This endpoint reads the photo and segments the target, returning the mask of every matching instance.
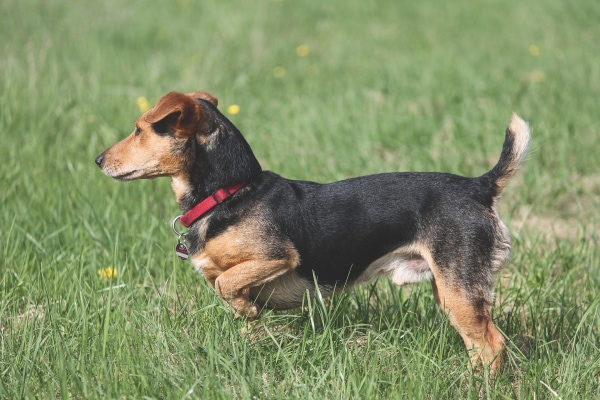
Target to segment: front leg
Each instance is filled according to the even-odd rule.
[[[240,263],[228,269],[217,277],[215,281],[215,289],[218,295],[225,301],[230,304],[237,316],[242,316],[252,319],[258,317],[259,310],[257,306],[253,304],[249,296],[249,292],[250,288],[260,286],[278,277],[295,268],[296,264],[294,259],[287,258],[278,260],[251,260]]]
[[[251,288],[260,286],[296,268],[300,261],[299,255],[294,245],[283,237],[277,234],[277,230],[262,213],[256,210],[256,214],[230,227],[222,233],[206,242],[203,252],[193,257],[194,266],[200,267],[206,278],[221,298],[231,305],[237,314],[251,318],[255,318],[259,311],[257,306],[253,304],[249,296]]]

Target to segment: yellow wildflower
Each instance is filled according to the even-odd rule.
[[[530,45],[528,50],[531,55],[535,57],[539,56],[540,55],[540,51],[539,47],[534,44]]]
[[[273,71],[273,75],[277,78],[282,78],[284,75],[285,77],[286,72],[285,68],[280,66],[276,66]]]
[[[233,104],[227,107],[227,112],[231,115],[235,115],[239,113],[240,109],[239,105],[235,104]]]
[[[98,270],[98,274],[100,278],[106,281],[117,277],[117,271],[115,268],[111,267],[105,267],[107,268],[102,268]]]
[[[150,107],[149,108],[149,103],[147,99],[143,96],[139,97],[138,97],[136,101],[139,108],[142,113],[147,111]]]
[[[296,54],[300,57],[305,57],[309,54],[310,50],[308,46],[303,44],[301,45],[299,45],[296,49]]]

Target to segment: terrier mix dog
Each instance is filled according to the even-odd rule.
[[[529,139],[529,126],[514,113],[507,131],[499,161],[490,171],[479,177],[472,178],[443,173],[387,173],[354,178],[327,184],[290,180],[261,168],[250,147],[239,131],[217,108],[217,99],[205,92],[183,94],[172,92],[161,98],[157,104],[136,121],[133,133],[98,156],[95,161],[107,176],[120,180],[168,176],[183,214],[172,222],[179,239],[177,253],[184,258],[189,254],[192,263],[238,315],[255,318],[263,308],[282,310],[301,306],[305,292],[314,293],[316,280],[320,293],[326,295],[379,276],[388,275],[397,286],[429,279],[432,283],[434,297],[473,354],[474,365],[490,365],[493,371],[499,367],[504,340],[492,321],[493,289],[496,274],[508,260],[511,247],[509,232],[497,214],[496,203],[501,192],[526,156]],[[175,225],[177,220],[190,230],[181,234]]]

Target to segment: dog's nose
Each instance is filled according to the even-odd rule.
[[[104,159],[104,154],[101,154],[95,158],[95,162],[100,168],[102,165],[102,163]]]

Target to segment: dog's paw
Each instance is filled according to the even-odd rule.
[[[230,305],[233,309],[236,318],[241,317],[245,318],[251,321],[255,319],[259,316],[260,312],[259,307],[251,302],[248,298],[244,297],[240,297],[230,300]]]
[[[236,310],[236,317],[243,317],[250,321],[252,321],[258,318],[260,312],[257,306],[253,305],[252,306],[247,308],[241,312]]]

